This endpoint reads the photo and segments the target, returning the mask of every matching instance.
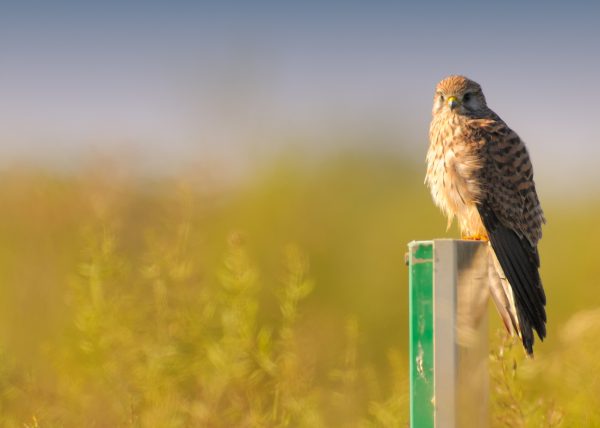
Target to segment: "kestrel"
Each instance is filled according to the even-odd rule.
[[[488,107],[480,85],[464,76],[450,76],[438,83],[434,97],[427,164],[426,183],[430,189],[435,203],[448,217],[448,226],[457,218],[463,239],[489,240],[492,257],[499,279],[491,283],[491,293],[508,332],[519,335],[527,354],[533,355],[534,329],[541,341],[546,335],[546,298],[539,273],[540,262],[537,245],[542,235],[541,227],[545,220],[537,195],[533,178],[533,170],[527,150],[522,140],[501,118]]]

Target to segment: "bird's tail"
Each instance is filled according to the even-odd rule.
[[[506,277],[494,251],[489,244],[489,267],[488,271],[490,287],[490,294],[509,334],[513,335],[517,334],[521,339],[521,331],[518,318],[513,291]]]
[[[534,329],[541,341],[545,338],[547,317],[545,309],[546,298],[539,273],[539,256],[536,246],[531,244],[524,236],[519,236],[516,231],[501,223],[489,205],[484,204],[477,206],[489,236],[494,255],[494,263],[501,287],[496,287],[494,295],[498,297],[499,304],[498,308],[506,321],[510,320],[511,324],[519,335],[528,355],[533,356]]]

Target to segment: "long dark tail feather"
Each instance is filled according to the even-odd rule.
[[[528,354],[532,355],[534,340],[533,329],[537,332],[538,337],[542,340],[546,337],[546,313],[545,309],[546,299],[538,269],[540,265],[537,248],[531,245],[525,237],[519,237],[515,231],[505,226],[501,223],[492,209],[487,204],[483,203],[477,206],[484,225],[488,233],[491,245],[513,291],[523,345]]]

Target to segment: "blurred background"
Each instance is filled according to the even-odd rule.
[[[364,2],[187,1],[9,2],[0,7],[0,178],[0,425],[8,427],[221,426],[389,427],[408,426],[407,293],[406,244],[411,240],[458,236],[433,205],[423,183],[431,105],[435,84],[448,74],[464,74],[481,83],[489,104],[527,143],[534,165],[537,186],[548,221],[541,244],[542,275],[548,296],[548,339],[536,345],[536,359],[525,361],[520,345],[507,340],[491,308],[493,426],[600,427],[597,348],[600,344],[600,297],[595,242],[600,236],[599,146],[596,129],[600,28],[597,24],[598,6],[586,3]]]

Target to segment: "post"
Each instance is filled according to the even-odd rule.
[[[487,368],[488,352],[487,303],[489,295],[488,268],[489,258],[488,244],[483,242],[451,240],[435,240],[431,241],[413,241],[409,245],[410,404],[411,428],[484,428],[489,426],[488,393],[489,384]]]

